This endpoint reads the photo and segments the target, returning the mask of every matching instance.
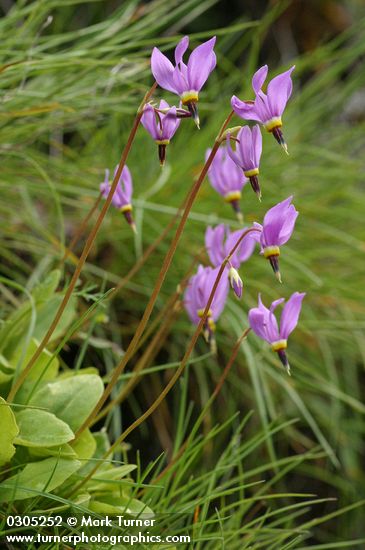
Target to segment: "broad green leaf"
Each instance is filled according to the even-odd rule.
[[[51,492],[58,487],[74,473],[78,470],[81,464],[78,460],[54,457],[26,465],[22,471],[8,479],[3,481],[0,485],[0,502],[10,502],[14,500],[21,500],[34,497],[37,494],[32,491],[41,492]]]
[[[68,425],[53,414],[44,410],[32,409],[26,409],[19,412],[15,413],[16,420],[19,427],[19,433],[15,440],[15,444],[30,447],[50,447],[59,446],[70,441],[74,438],[74,434]]]
[[[34,364],[27,378],[31,380],[38,380],[41,375],[43,380],[52,380],[57,376],[59,364],[57,357],[52,358],[52,353],[45,349]],[[27,350],[21,365],[20,370],[23,370],[39,346],[39,341],[33,338],[30,343]],[[9,361],[10,366],[15,369],[22,354],[21,348],[18,348]]]
[[[72,448],[76,453],[79,459],[86,460],[90,459],[93,455],[96,449],[96,442],[92,434],[89,429],[85,429],[82,433],[78,439],[73,443]]]
[[[13,444],[14,440],[18,433],[18,427],[15,418],[14,414],[10,407],[3,398],[0,397],[0,466],[10,461],[15,452],[15,448]]]
[[[39,340],[42,340],[50,326],[63,299],[63,295],[58,293],[54,297],[38,306],[37,303],[37,320],[34,332],[34,337]],[[72,296],[54,332],[53,333],[50,341],[54,341],[63,336],[69,326],[74,319],[77,300]]]
[[[44,458],[53,456],[57,457],[66,458],[72,458],[79,459],[76,453],[73,449],[70,444],[64,444],[60,446],[50,447],[29,447],[28,450],[30,455],[34,457],[39,457]]]
[[[96,375],[78,375],[58,381],[48,383],[36,392],[30,400],[30,404],[43,408],[54,414],[69,425],[73,431],[76,431],[86,419],[102,395],[104,387],[101,378]]]

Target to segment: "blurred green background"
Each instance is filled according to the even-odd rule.
[[[365,496],[364,449],[365,272],[364,185],[365,105],[365,9],[362,1],[308,0],[266,1],[171,0],[131,1],[2,1],[0,82],[1,226],[0,234],[1,274],[29,288],[57,266],[63,255],[62,245],[69,242],[97,196],[106,166],[112,170],[118,161],[138,105],[152,82],[149,66],[150,51],[155,44],[170,55],[179,37],[188,32],[193,46],[216,34],[218,65],[200,96],[201,131],[185,120],[168,149],[168,162],[161,172],[154,143],[141,127],[127,163],[134,180],[134,213],[139,233],[134,237],[120,213],[111,208],[83,273],[78,311],[83,312],[92,296],[119,283],[169,222],[202,167],[206,148],[210,147],[230,107],[231,95],[252,99],[251,76],[258,67],[267,62],[271,77],[295,62],[294,92],[285,113],[284,128],[290,154],[287,158],[269,134],[265,135],[261,168],[262,204],[246,186],[241,203],[246,223],[261,219],[268,208],[291,194],[300,213],[294,235],[282,252],[281,267],[284,285],[278,285],[267,263],[257,255],[240,271],[246,285],[242,303],[231,297],[217,327],[218,357],[212,357],[202,339],[194,353],[194,361],[157,412],[129,437],[131,459],[138,453],[143,468],[164,451],[167,463],[191,428],[212,391],[238,337],[247,326],[247,309],[255,304],[260,291],[266,303],[299,290],[307,293],[299,326],[291,338],[289,352],[293,375],[290,380],[268,347],[251,334],[243,346],[215,405],[204,418],[203,434],[232,417],[231,422],[192,460],[179,480],[213,471],[226,447],[264,433],[263,443],[244,458],[238,453],[232,460],[237,487],[245,480],[245,472],[266,464],[266,472],[250,480],[264,480],[269,493],[310,493],[325,501],[302,509],[288,520],[292,543],[286,547],[288,538],[262,539],[258,528],[251,545],[249,534],[233,536],[248,520],[237,494],[226,498],[238,504],[231,525],[232,539],[227,548],[314,548],[365,547],[362,500]],[[172,236],[171,232],[136,275],[105,306],[103,319],[98,311],[65,346],[60,357],[71,368],[81,356],[83,366],[95,365],[105,376],[118,361],[140,319]],[[112,437],[132,422],[158,396],[182,357],[193,330],[182,309],[170,324],[147,372],[122,406],[108,417],[107,425]],[[202,263],[208,263],[203,249],[206,226],[224,222],[238,228],[233,213],[206,181],[200,192],[154,312],[158,315],[197,255]],[[250,520],[293,503],[289,496],[269,502],[263,498],[249,513]],[[16,307],[2,287],[0,316],[4,317]],[[243,431],[238,434],[239,422],[249,411],[253,412]],[[68,281],[73,268],[72,257],[65,266],[64,281]],[[155,508],[169,503],[159,495],[153,496]],[[155,97],[174,101],[173,96],[159,89]],[[295,419],[274,434],[271,427]],[[205,507],[219,507],[222,496]],[[138,357],[127,368],[131,371]]]

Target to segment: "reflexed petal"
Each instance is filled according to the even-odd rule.
[[[242,127],[237,136],[239,143],[237,143],[237,149],[236,149],[240,159],[240,166],[245,170],[249,170],[257,167],[253,165],[251,152],[252,150],[252,136],[250,128],[247,125]]]
[[[252,84],[253,90],[255,91],[256,95],[262,87],[264,82],[266,79],[268,72],[268,67],[269,66],[265,65],[264,66],[257,70],[252,79]]]
[[[257,106],[253,103],[249,103],[242,101],[237,97],[233,96],[231,100],[231,104],[232,108],[236,114],[240,117],[245,120],[251,120],[259,122],[262,122],[262,119],[260,115],[257,110]]]
[[[162,125],[163,126],[162,139],[166,139],[170,140],[174,135],[180,125],[181,119],[178,119],[176,115],[176,107],[172,107],[167,114],[163,116]]]
[[[280,231],[278,243],[279,246],[285,244],[290,238],[293,232],[296,220],[299,214],[299,212],[295,209],[294,205],[290,205],[288,209],[286,214],[284,223]]]
[[[176,67],[173,71],[172,76],[172,81],[175,88],[176,92],[180,95],[184,92],[189,90],[189,84],[187,79],[179,68],[180,67]]]
[[[151,58],[151,67],[152,73],[155,79],[159,86],[165,89],[174,93],[177,93],[174,83],[173,78],[173,74],[174,68],[172,64],[168,59],[156,46],[153,50]]]
[[[224,239],[225,239],[226,228],[224,224],[220,224],[214,228],[208,227],[205,234],[205,246],[210,260],[213,266],[216,267],[221,265],[225,257]]]
[[[122,181],[123,185],[124,189],[123,189],[126,196],[127,201],[125,202],[129,203],[131,202],[133,190],[132,177],[129,168],[125,165],[122,171],[121,179],[120,180],[120,184]]]
[[[258,337],[266,341],[267,341],[266,331],[265,326],[265,315],[263,311],[259,308],[253,308],[249,310],[248,316],[249,324],[251,328],[255,333]]]
[[[177,45],[175,49],[175,62],[177,66],[182,60],[183,56],[187,49],[189,45],[189,38],[188,36],[184,36]]]
[[[302,305],[302,301],[305,295],[305,293],[294,292],[285,305],[283,309],[281,317],[280,338],[283,339],[287,339],[296,326],[298,322],[299,317]]]
[[[242,167],[242,163],[240,157],[236,154],[238,153],[234,152],[231,146],[230,140],[230,136],[228,134],[227,137],[226,141],[227,147],[227,152],[230,157],[235,163],[237,166]]]
[[[293,195],[282,201],[280,202],[273,207],[267,211],[264,217],[264,226],[270,224],[276,220],[278,218],[280,218],[285,215],[285,213],[287,210],[292,201],[293,197]]]
[[[253,162],[255,165],[255,167],[259,167],[260,159],[262,151],[262,136],[259,125],[255,125],[252,130],[252,142]]]
[[[272,79],[268,85],[267,92],[268,97],[270,105],[272,116],[281,116],[285,108],[287,102],[292,92],[292,85],[291,74],[295,67],[294,65],[287,71],[279,75]]]
[[[161,138],[160,128],[161,127],[157,126],[156,117],[154,109],[151,105],[146,105],[142,115],[141,122],[145,129],[146,129],[155,141]]]
[[[200,91],[210,74],[216,66],[216,57],[213,49],[216,41],[216,37],[214,37],[195,48],[190,56],[188,63],[188,78],[190,89]]]

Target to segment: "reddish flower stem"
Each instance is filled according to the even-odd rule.
[[[84,429],[88,428],[110,395],[120,375],[124,370],[128,362],[133,355],[150,317],[174,255],[189,215],[191,208],[220,145],[225,131],[234,113],[232,110],[221,128],[210,154],[204,165],[202,170],[189,195],[179,224],[169,249],[166,255],[154,288],[141,320],[131,341],[123,357],[114,370],[113,374],[110,381],[106,387],[103,394],[96,405],[93,410],[76,433],[74,438],[78,438]]]
[[[253,227],[243,232],[221,265],[202,316],[198,325],[192,337],[185,353],[179,367],[158,397],[146,411],[121,434],[101,458],[106,459],[128,436],[132,432],[152,414],[160,404],[175,384],[183,372],[200,334],[204,326],[217,289],[227,265],[235,252],[246,235],[252,232],[260,230]],[[73,489],[72,494],[78,491],[95,473],[104,461],[99,461],[86,477]]]

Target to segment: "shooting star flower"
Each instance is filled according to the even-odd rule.
[[[262,124],[268,132],[272,133],[276,140],[284,149],[287,153],[287,146],[281,130],[282,124],[282,115],[292,92],[292,83],[291,74],[295,67],[295,65],[285,72],[278,75],[270,81],[267,87],[267,95],[262,91],[262,87],[267,76],[268,70],[268,66],[264,64],[254,75],[252,79],[252,86],[256,96],[254,101],[242,101],[235,96],[232,97],[231,102],[232,107],[236,114],[245,120],[253,120]]]
[[[154,47],[151,58],[151,69],[156,82],[164,89],[172,92],[180,96],[182,102],[189,110],[197,126],[199,127],[199,119],[197,107],[197,103],[199,99],[199,93],[209,76],[216,66],[216,56],[213,50],[216,40],[216,36],[196,47],[190,55],[187,65],[183,61],[183,57],[189,45],[189,39],[186,35],[178,44],[175,49],[175,67],[169,60],[158,48]]]
[[[295,292],[287,301],[282,311],[279,329],[274,313],[277,306],[286,300],[282,298],[273,301],[269,309],[262,303],[260,294],[258,300],[258,307],[250,309],[248,316],[250,326],[257,336],[271,344],[272,350],[278,353],[280,359],[288,374],[290,374],[290,367],[286,353],[288,337],[297,325],[305,293]]]
[[[233,209],[235,212],[239,221],[242,222],[243,218],[241,211],[240,204],[241,193],[243,188],[249,181],[237,165],[228,154],[226,148],[221,146],[217,151],[208,172],[208,177],[212,187],[221,195],[223,196],[225,201],[231,204]],[[206,161],[212,150],[208,149],[206,153]]]
[[[247,125],[242,127],[237,136],[237,143],[235,153],[232,149],[229,135],[227,135],[227,151],[232,160],[243,170],[244,174],[249,180],[252,188],[261,201],[261,191],[258,178],[259,170],[259,166],[262,149],[262,137],[259,125],[255,125],[251,130]]]
[[[258,233],[253,233],[254,237],[260,242],[262,255],[269,260],[275,274],[281,283],[281,276],[279,266],[280,247],[288,241],[292,235],[297,217],[299,213],[291,203],[294,196],[290,196],[267,211],[264,218],[263,225],[254,222],[254,226],[261,231]]]
[[[181,119],[177,118],[177,111],[176,107],[170,107],[166,101],[162,100],[156,110],[151,104],[146,104],[141,120],[141,122],[144,127],[150,134],[158,146],[159,159],[161,166],[163,166],[166,158],[166,147],[174,135],[180,125]]]
[[[198,325],[203,315],[218,274],[220,268],[204,267],[200,265],[196,274],[190,280],[185,293],[184,304],[187,312],[192,322],[196,325]],[[218,284],[218,285],[204,325],[204,335],[214,351],[215,345],[214,335],[215,329],[215,324],[222,312],[224,308],[228,293],[228,280],[224,272]]]
[[[132,199],[133,187],[131,174],[127,166],[124,166],[116,188],[112,198],[112,202],[113,206],[123,213],[124,217],[134,232],[136,232],[136,228],[132,214]],[[105,169],[105,178],[104,182],[100,184],[100,191],[103,197],[107,198],[111,188],[111,184],[109,181],[109,170]],[[118,165],[117,165],[114,172],[114,178],[118,169]]]

